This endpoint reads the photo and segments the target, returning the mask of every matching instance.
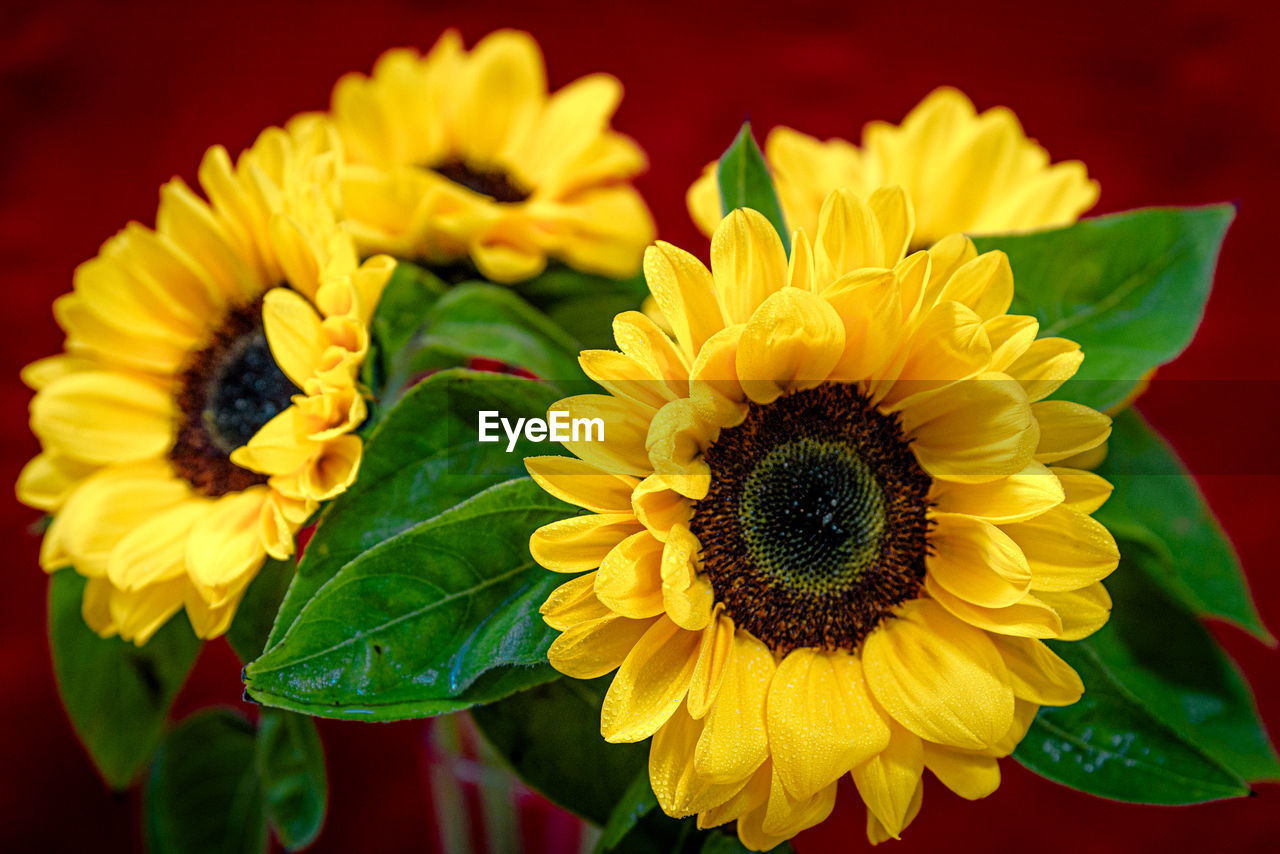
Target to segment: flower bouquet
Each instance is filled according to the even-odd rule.
[[[153,227],[130,223],[81,266],[53,312],[66,337],[63,351],[24,368],[39,451],[17,480],[19,499],[46,514],[39,563],[49,575],[49,640],[62,699],[80,740],[110,787],[145,786],[147,843],[156,851],[305,848],[320,835],[330,797],[315,717],[371,722],[452,716],[483,767],[500,767],[585,821],[596,851],[778,851],[836,810],[863,809],[870,844],[901,838],[921,810],[926,776],[963,800],[991,796],[1010,761],[1071,788],[1114,800],[1173,805],[1244,796],[1280,769],[1245,682],[1198,620],[1219,617],[1269,642],[1233,552],[1188,471],[1131,404],[1196,334],[1234,207],[1155,208],[1081,219],[1099,195],[1082,162],[1054,162],[1005,107],[980,111],[955,88],[933,90],[898,124],[871,120],[857,144],[775,126],[760,149],[748,125],[688,189],[688,213],[709,242],[680,248],[662,241],[632,179],[648,166],[643,150],[610,124],[623,92],[615,77],[594,73],[549,92],[541,50],[528,34],[503,29],[468,48],[450,31],[425,53],[400,48],[337,82],[328,111],[300,114],[236,154],[210,147],[191,186],[177,178],[162,187]],[[170,707],[202,644],[225,635],[243,663],[244,709],[213,708],[171,722]]]

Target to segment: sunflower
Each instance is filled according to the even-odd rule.
[[[644,247],[653,239],[654,227],[646,205],[628,180],[646,167],[645,154],[631,139],[612,130],[609,123],[623,93],[618,79],[602,73],[586,76],[549,95],[542,55],[536,42],[527,33],[505,30],[490,33],[467,54],[456,31],[447,31],[425,57],[409,49],[390,50],[377,61],[371,78],[355,72],[340,79],[333,92],[331,114],[352,164],[346,179],[347,213],[363,252],[380,251],[444,266],[470,261],[487,279],[509,283],[537,275],[552,256],[582,270],[610,276],[629,276],[638,270]]]
[[[363,449],[354,431],[367,412],[355,378],[368,346],[367,322],[395,262],[383,255],[359,264],[353,240],[334,222],[340,152],[331,130],[312,122],[291,133],[269,128],[234,164],[221,146],[209,149],[198,171],[208,202],[176,178],[161,188],[155,230],[133,223],[106,242],[97,256],[76,269],[71,293],[56,300],[53,313],[66,334],[64,353],[28,365],[22,377],[37,393],[31,404],[31,426],[43,450],[25,467],[16,486],[20,501],[55,515],[43,539],[40,561],[47,572],[70,566],[88,579],[81,610],[94,631],[142,644],[184,606],[197,636],[210,639],[226,631],[244,591],[268,555],[284,559],[294,550],[294,534],[321,502],[342,492],[354,479]]]
[[[825,196],[835,188],[849,188],[862,197],[884,185],[900,185],[915,205],[917,219],[913,247],[925,248],[950,233],[1003,233],[1069,225],[1097,201],[1098,187],[1079,160],[1050,165],[1047,150],[1026,136],[1014,112],[1000,106],[978,114],[969,98],[954,88],[942,87],[932,92],[910,112],[899,127],[879,120],[865,126],[862,149],[842,139],[821,141],[785,126],[775,127],[766,139],[766,154],[787,223],[813,234]],[[722,218],[713,162],[687,192],[687,202],[692,218],[708,236]]]
[[[1083,691],[1078,675],[1041,641],[1082,639],[1106,622],[1111,604],[1100,581],[1118,565],[1114,539],[1091,515],[1111,491],[1099,476],[1052,465],[1103,442],[1110,419],[1076,403],[1043,400],[1076,372],[1083,355],[1071,340],[1038,337],[1035,318],[1007,314],[1014,286],[1005,254],[978,254],[969,239],[957,234],[904,258],[914,228],[912,207],[901,188],[886,188],[866,197],[843,189],[827,196],[813,240],[797,228],[789,260],[769,222],[753,210],[736,210],[715,230],[709,272],[694,256],[660,241],[646,252],[648,286],[674,329],[674,341],[638,312],[621,313],[613,323],[620,352],[584,351],[580,364],[610,394],[569,397],[552,410],[604,422],[604,441],[566,441],[575,457],[531,457],[527,469],[545,490],[590,512],[536,530],[530,552],[548,570],[575,574],[541,606],[545,622],[562,632],[549,651],[550,663],[569,677],[595,678],[617,670],[602,706],[601,732],[609,742],[651,741],[649,770],[653,791],[669,816],[696,816],[701,828],[735,821],[743,844],[762,851],[824,819],[833,808],[838,778],[849,773],[867,809],[870,840],[897,837],[919,811],[924,768],[965,799],[988,796],[1000,782],[997,760],[1014,750],[1039,706],[1072,704]]]

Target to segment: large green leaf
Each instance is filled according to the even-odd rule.
[[[1082,700],[1068,707],[1043,707],[1013,756],[1022,764],[1045,777],[1081,791],[1121,801],[1154,804],[1190,804],[1248,795],[1250,787],[1239,777],[1166,726],[1125,689],[1103,663],[1096,651],[1083,642],[1053,644],[1054,649],[1079,673],[1087,688]]]
[[[1012,312],[1038,317],[1041,336],[1061,336],[1081,344],[1086,357],[1078,373],[1055,395],[1103,410],[1120,403],[1146,373],[1174,358],[1189,344],[1199,324],[1212,283],[1218,251],[1235,211],[1229,204],[1193,208],[1154,208],[1084,220],[1064,228],[1027,234],[975,237],[979,251],[998,249],[1008,252],[1016,284]]]
[[[614,279],[582,272],[562,266],[553,266],[534,279],[514,286],[516,291],[574,338],[582,349],[613,349],[612,320],[618,313],[639,309],[649,292],[643,275],[639,274],[625,279]]]
[[[167,737],[157,754],[145,791],[145,824],[148,850],[154,854],[250,854],[267,850],[267,830],[259,780],[255,767],[255,739],[253,727],[240,716],[224,709],[213,709],[187,719]]]
[[[1118,537],[1144,544],[1158,559],[1143,560],[1140,568],[1197,614],[1225,619],[1247,629],[1264,641],[1273,642],[1255,607],[1238,558],[1193,479],[1174,452],[1135,410],[1128,410],[1114,417],[1107,458],[1097,471],[1116,487],[1111,497],[1095,515]]]
[[[472,711],[473,718],[493,747],[524,781],[556,803],[599,824],[604,825],[636,776],[646,774],[648,744],[608,744],[600,734],[600,708],[612,675],[593,680],[559,679]]]
[[[367,438],[358,480],[323,511],[274,624],[267,648],[277,644],[312,597],[344,565],[381,542],[449,508],[488,487],[524,474],[524,456],[561,452],[559,446],[520,441],[511,453],[506,453],[506,443],[479,443],[477,436],[478,412],[495,409],[508,418],[542,416],[560,395],[546,384],[511,376],[454,369],[435,374],[413,388]]]
[[[1114,605],[1110,622],[1083,643],[1094,651],[1112,678],[1164,723],[1239,776],[1249,781],[1280,780],[1280,763],[1258,717],[1251,691],[1243,676],[1197,619],[1138,567],[1159,559],[1141,544],[1120,541],[1125,560],[1107,583]]]
[[[348,562],[308,600],[284,637],[245,669],[246,694],[260,702],[309,714],[361,720],[387,720],[427,716],[494,699],[554,677],[545,657],[555,633],[542,622],[537,608],[564,578],[537,567],[528,553],[528,538],[537,527],[570,515],[573,510],[525,478],[496,486],[386,541]]]
[[[104,780],[114,789],[125,789],[151,757],[162,737],[166,716],[202,645],[183,614],[176,615],[141,649],[118,638],[101,638],[83,622],[80,609],[86,580],[69,568],[56,573],[49,582],[48,619],[50,645],[58,691],[76,732]]]
[[[260,716],[255,746],[256,768],[261,785],[265,811],[270,824],[286,849],[294,851],[307,847],[317,838],[323,826],[328,800],[328,788],[323,747],[312,719],[288,712],[266,709]]]
[[[487,357],[524,368],[568,394],[587,393],[600,389],[583,374],[578,362],[579,345],[570,335],[506,287],[477,282],[469,282],[456,286],[435,305],[419,335],[407,346],[426,349],[434,355],[452,351],[462,358]]]
[[[790,237],[782,210],[764,157],[752,134],[749,122],[744,124],[735,140],[719,159],[717,173],[722,212],[726,216],[736,208],[751,208],[764,215],[775,228],[786,251],[790,253]]]

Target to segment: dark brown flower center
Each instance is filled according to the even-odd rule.
[[[521,186],[517,180],[504,170],[476,167],[459,158],[455,158],[431,166],[431,170],[460,185],[491,198],[498,202],[509,203],[523,202],[529,198],[530,192]]]
[[[745,422],[723,431],[705,456],[713,481],[707,497],[696,504],[691,527],[702,545],[701,560],[715,593],[737,625],[752,633],[781,655],[800,647],[853,650],[896,606],[919,595],[925,572],[929,480],[903,437],[897,415],[882,414],[854,384],[829,384],[783,397],[768,405],[751,404]]]
[[[261,300],[229,311],[208,345],[192,356],[181,376],[178,396],[179,420],[176,439],[168,457],[173,467],[196,491],[214,497],[266,482],[266,476],[237,466],[228,459],[232,451],[246,444],[266,423],[290,405],[291,397],[300,391],[280,369],[271,353],[262,323],[262,305]]]

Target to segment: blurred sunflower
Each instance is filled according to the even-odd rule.
[[[610,129],[610,120],[623,94],[620,82],[605,73],[586,76],[549,95],[542,53],[527,33],[502,29],[482,39],[469,54],[455,31],[446,32],[425,57],[409,49],[390,50],[377,61],[372,76],[351,73],[336,83],[330,114],[352,163],[345,181],[346,211],[363,252],[381,251],[439,266],[470,261],[487,279],[509,283],[537,275],[551,256],[581,270],[617,277],[637,272],[644,247],[653,239],[654,225],[642,198],[627,181],[646,167],[645,154],[631,139]]]
[[[736,210],[716,228],[709,270],[687,252],[660,242],[645,254],[645,277],[663,313],[673,320],[674,341],[638,312],[620,314],[613,324],[620,351],[584,351],[580,363],[610,394],[572,397],[555,406],[573,418],[602,418],[604,441],[565,443],[577,457],[531,457],[527,468],[543,489],[590,512],[543,527],[531,537],[531,553],[548,570],[581,574],[559,587],[541,608],[546,623],[562,632],[549,651],[550,663],[568,676],[591,679],[618,669],[603,704],[601,730],[612,743],[652,738],[648,775],[662,809],[708,828],[735,820],[743,844],[762,851],[825,819],[834,806],[837,780],[848,772],[866,806],[871,841],[897,837],[919,811],[925,767],[963,798],[984,797],[1000,783],[997,760],[1015,749],[1039,706],[1072,704],[1084,690],[1076,673],[1040,640],[1084,638],[1105,623],[1111,603],[1100,581],[1118,565],[1114,539],[1091,515],[1111,491],[1104,479],[1052,464],[1106,440],[1110,419],[1081,405],[1044,399],[1076,372],[1083,355],[1071,340],[1037,337],[1037,320],[1008,314],[1014,282],[1004,253],[978,254],[966,236],[954,235],[903,259],[912,240],[913,212],[904,191],[891,187],[867,196],[838,190],[824,202],[814,241],[797,228],[789,262],[771,225],[754,210]]]
[[[97,257],[76,268],[72,292],[54,302],[54,315],[66,334],[64,353],[28,365],[22,377],[37,393],[31,405],[31,426],[43,449],[24,469],[16,487],[20,501],[55,515],[42,543],[41,565],[50,572],[69,566],[88,578],[82,611],[93,630],[142,644],[184,606],[196,634],[207,639],[226,632],[240,598],[268,555],[286,559],[294,550],[294,534],[321,502],[342,492],[355,478],[363,448],[353,432],[367,412],[355,378],[368,346],[367,322],[395,262],[382,255],[359,265],[354,243],[334,222],[340,154],[332,132],[319,123],[301,123],[292,134],[269,128],[234,164],[221,146],[209,149],[198,171],[207,202],[176,178],[161,188],[155,230],[133,223],[105,243]]]
[[[831,189],[848,188],[863,198],[880,186],[901,185],[913,203],[917,219],[912,247],[923,248],[952,233],[1003,233],[1069,225],[1097,201],[1098,183],[1089,178],[1083,162],[1069,161],[1050,165],[1048,151],[1026,136],[1014,112],[999,106],[978,114],[969,98],[954,88],[942,87],[931,93],[897,126],[876,120],[865,127],[861,149],[842,139],[822,141],[786,127],[775,127],[766,139],[765,152],[787,224],[814,233],[823,201]],[[687,192],[687,202],[692,217],[702,231],[710,236],[722,216],[713,162]]]

